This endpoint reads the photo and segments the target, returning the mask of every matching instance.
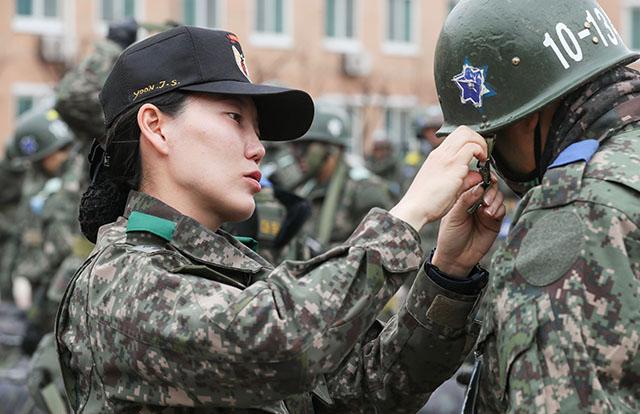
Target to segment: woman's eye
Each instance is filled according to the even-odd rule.
[[[226,114],[232,119],[239,123],[241,122],[242,116],[238,113],[230,112]]]

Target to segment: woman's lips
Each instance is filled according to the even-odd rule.
[[[255,171],[251,173],[246,175],[246,177],[252,178],[258,182],[260,182],[262,175],[260,171]]]
[[[258,171],[256,171],[244,176],[252,185],[253,186],[255,191],[257,192],[261,191],[261,186],[260,182],[261,178],[261,173]]]

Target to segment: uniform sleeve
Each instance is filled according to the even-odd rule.
[[[538,215],[524,216],[525,221],[512,230],[508,247],[498,253],[496,281],[488,293],[486,319],[480,337],[480,346],[484,353],[484,369],[481,375],[480,412],[530,412],[534,413],[595,412],[638,412],[640,408],[637,382],[640,375],[638,364],[640,302],[636,299],[640,293],[640,243],[638,231],[638,216],[631,218],[620,211],[607,206],[589,203],[576,203]]]
[[[359,342],[338,370],[326,376],[330,395],[334,404],[324,406],[320,412],[361,413],[381,412],[406,413],[416,413],[426,402],[431,392],[454,373],[470,350],[477,336],[476,326],[468,317],[478,299],[477,295],[460,295],[444,289],[435,283],[427,274],[424,265],[419,272],[400,311],[384,326],[378,323],[372,326],[363,341]]]
[[[110,252],[111,257],[122,255],[126,273],[114,267],[112,261],[97,262],[92,272],[90,287],[73,293],[75,282],[66,294],[75,297],[59,312],[58,335],[63,348],[78,349],[70,354],[71,361],[62,363],[86,372],[87,364],[74,359],[86,355],[85,341],[91,341],[91,359],[109,397],[161,405],[251,407],[313,390],[324,374],[330,374],[352,363],[356,352],[375,353],[376,347],[386,354],[396,347],[403,349],[400,364],[397,357],[383,358],[383,366],[368,373],[367,386],[385,383],[372,378],[387,370],[411,387],[429,376],[429,390],[437,380],[435,376],[407,370],[410,363],[434,364],[432,370],[442,376],[454,370],[459,358],[460,325],[448,326],[446,318],[463,319],[467,314],[452,316],[447,306],[434,308],[428,304],[451,302],[447,295],[437,296],[437,288],[421,286],[429,283],[421,277],[399,323],[391,324],[372,341],[363,342],[378,313],[405,278],[417,272],[421,256],[417,235],[409,226],[385,212],[376,209],[366,217],[347,242],[308,262],[285,262],[266,277],[243,290],[232,286],[231,272],[223,274],[204,267],[192,268],[189,274],[159,271],[157,261],[152,271],[149,265],[160,259],[166,268],[167,255],[149,255],[145,264],[130,251]],[[89,319],[89,332],[77,332],[65,321]],[[430,349],[445,349],[459,347],[444,359],[430,354]],[[424,334],[440,344],[433,343],[423,350]],[[89,298],[88,315],[80,305],[84,296]],[[402,386],[396,383],[389,390]],[[366,361],[378,360],[373,356]]]

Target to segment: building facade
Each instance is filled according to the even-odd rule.
[[[4,87],[0,91],[0,154],[2,154],[6,138],[10,136],[17,116],[53,92],[56,84],[67,68],[78,62],[90,51],[95,40],[103,36],[110,21],[133,17],[139,22],[160,23],[169,20],[194,25],[229,29],[241,37],[253,82],[270,82],[307,90],[317,99],[327,100],[346,107],[352,117],[354,132],[352,150],[359,155],[366,151],[369,137],[377,130],[384,129],[390,138],[406,149],[415,145],[411,130],[411,118],[415,108],[437,102],[433,74],[433,57],[439,29],[456,0],[10,0],[0,2],[0,81]],[[601,4],[630,46],[640,49],[640,0],[601,0]]]

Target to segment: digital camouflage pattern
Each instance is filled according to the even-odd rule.
[[[69,284],[56,323],[57,346],[68,395],[76,412],[121,412],[125,411],[235,413],[263,412],[278,413],[360,413],[381,412],[416,413],[432,391],[454,372],[475,340],[475,324],[469,316],[478,298],[459,295],[438,287],[420,267],[422,253],[414,229],[380,209],[370,212],[346,242],[307,262],[286,262],[274,269],[270,264],[225,232],[212,232],[148,195],[131,191],[124,218],[101,228],[95,250]],[[397,317],[384,326],[375,321],[376,314],[405,279],[419,273]]]
[[[565,147],[582,139],[594,139],[601,144],[590,161],[580,160],[546,170],[542,183],[528,192],[519,205],[506,245],[494,255],[493,273],[483,309],[485,319],[479,342],[479,349],[484,355],[480,379],[479,412],[583,413],[640,412],[640,370],[638,350],[640,346],[640,301],[640,141],[638,77],[627,69],[621,69],[612,77],[608,75],[586,87],[563,106],[566,117],[560,116],[561,123],[551,128],[566,131],[560,136],[551,136],[552,145]]]
[[[58,84],[56,95],[56,108],[64,120],[72,129],[80,141],[85,142],[89,145],[93,139],[102,137],[105,133],[103,112],[99,100],[99,94],[112,67],[122,51],[121,47],[113,41],[105,39],[96,43],[94,51],[76,67],[69,71]]]

